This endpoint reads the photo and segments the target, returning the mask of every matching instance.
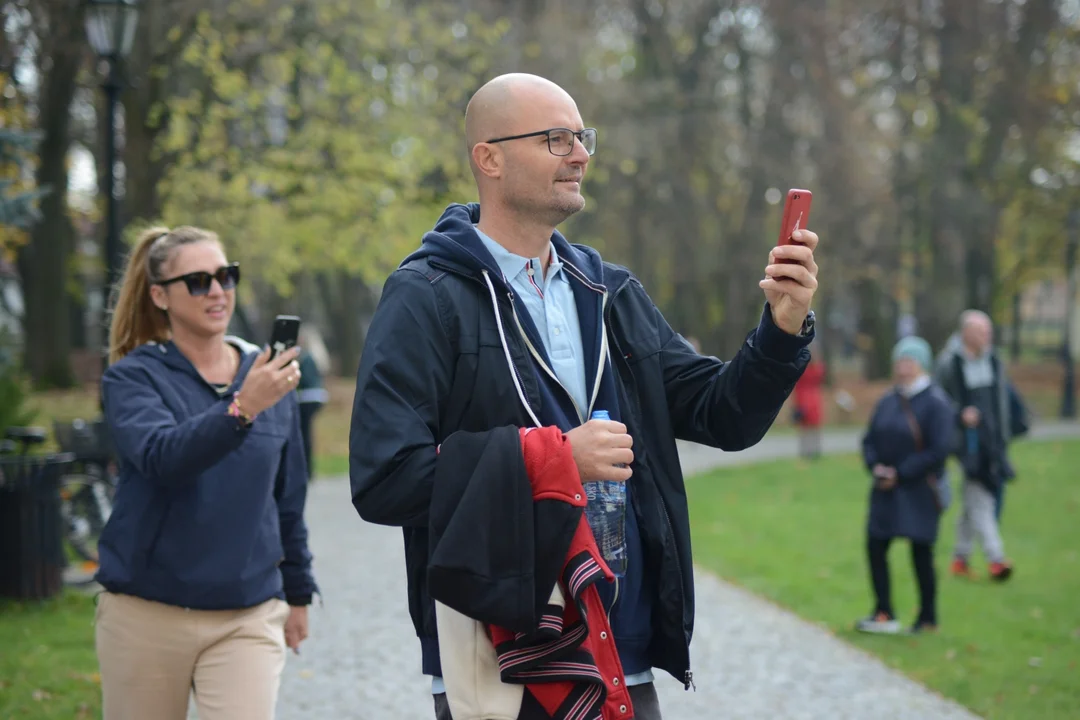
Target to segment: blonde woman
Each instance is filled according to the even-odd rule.
[[[101,536],[98,581],[105,589],[98,599],[95,642],[101,671],[104,720],[185,720],[192,691],[202,720],[272,720],[287,646],[296,650],[307,634],[307,607],[316,591],[303,516],[307,476],[295,390],[299,380],[298,347],[269,360],[269,352],[226,334],[234,309],[240,266],[229,263],[215,233],[191,227],[147,229],[137,241],[118,289],[110,336],[110,366],[101,380],[106,420],[118,454],[120,477],[113,513]]]

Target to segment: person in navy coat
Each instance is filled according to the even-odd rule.
[[[878,401],[862,444],[865,464],[871,476],[867,533],[867,550],[875,607],[870,616],[858,622],[855,629],[865,632],[891,634],[900,633],[901,627],[892,605],[887,554],[891,542],[898,538],[908,539],[918,584],[920,607],[911,632],[935,631],[938,623],[936,608],[936,576],[933,560],[933,546],[937,538],[940,517],[948,502],[948,484],[941,479],[958,419],[957,412],[948,396],[932,380],[928,372],[932,365],[932,354],[929,344],[920,337],[909,336],[902,339],[893,349],[894,388]]]
[[[101,381],[104,412],[120,469],[113,511],[101,535],[95,631],[104,720],[185,720],[192,695],[201,720],[273,719],[287,647],[297,651],[308,632],[308,607],[317,591],[304,516],[308,477],[295,389],[300,379],[296,347],[276,355],[227,334],[241,274],[238,264],[228,262],[217,233],[189,226],[148,228],[135,243],[117,290],[110,331],[110,364]]]

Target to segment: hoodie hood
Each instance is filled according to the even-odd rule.
[[[128,356],[141,362],[159,362],[173,369],[201,379],[201,376],[188,359],[171,340],[161,343],[152,341],[138,347],[131,351]],[[225,337],[226,342],[238,349],[241,354],[241,361],[233,383],[238,386],[243,380],[261,351],[260,347],[241,338],[229,335]]]
[[[487,250],[474,227],[480,221],[480,205],[476,203],[461,204],[456,202],[447,207],[432,230],[423,235],[421,247],[407,257],[401,265],[423,258],[434,256],[463,274],[479,275],[486,269],[491,278],[509,291],[498,265]],[[556,230],[550,239],[560,259],[578,279],[600,292],[604,291],[604,268],[601,256],[594,250],[586,246],[571,244]]]

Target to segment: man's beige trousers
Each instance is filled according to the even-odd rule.
[[[128,596],[104,592],[99,595],[96,613],[96,646],[102,684],[104,720],[186,720],[190,695],[194,694],[200,720],[273,720],[285,655],[284,625],[290,608],[284,601],[275,598],[249,609],[216,611],[188,610]]]

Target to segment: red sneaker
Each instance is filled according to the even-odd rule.
[[[1012,565],[1006,561],[1000,562],[991,563],[990,568],[990,573],[991,579],[1000,582],[1004,582],[1011,576],[1013,569]]]
[[[971,577],[970,568],[966,559],[961,557],[955,557],[951,566],[951,574],[958,577]]]

